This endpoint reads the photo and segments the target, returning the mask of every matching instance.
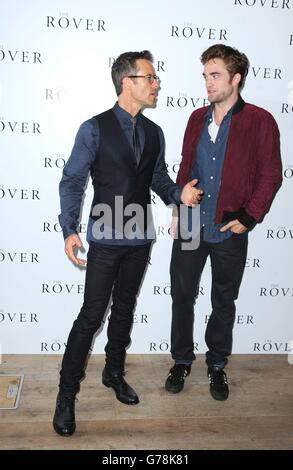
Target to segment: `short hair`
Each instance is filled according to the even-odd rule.
[[[200,59],[203,65],[204,65],[209,61],[217,58],[222,59],[226,66],[229,74],[231,78],[237,73],[241,74],[241,79],[239,83],[239,91],[244,87],[245,80],[248,73],[249,67],[249,61],[246,55],[240,52],[235,48],[221,44],[216,44],[211,46],[203,52]]]
[[[117,95],[118,97],[122,91],[122,82],[123,78],[129,75],[135,75],[138,70],[137,64],[136,66],[136,61],[140,59],[146,59],[153,63],[153,57],[149,50],[145,50],[140,52],[126,52],[121,54],[114,62],[112,66],[111,74]]]

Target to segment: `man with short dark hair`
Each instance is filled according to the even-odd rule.
[[[198,187],[204,192],[200,204],[200,243],[197,249],[185,250],[179,236],[174,240],[170,267],[172,306],[171,351],[175,364],[170,370],[164,387],[171,393],[178,393],[183,389],[185,378],[189,375],[192,363],[195,358],[193,341],[194,305],[198,290],[200,278],[208,256],[210,256],[212,279],[211,297],[212,311],[206,329],[205,338],[208,349],[206,356],[211,396],[217,400],[226,400],[229,394],[228,381],[224,369],[232,349],[232,333],[235,317],[235,305],[243,274],[247,253],[248,231],[261,221],[268,210],[282,179],[279,134],[278,126],[270,113],[254,105],[245,103],[239,93],[243,86],[249,69],[249,62],[246,55],[231,47],[221,44],[209,47],[202,55],[201,59],[204,69],[203,73],[210,105],[194,111],[189,119],[184,138],[181,163],[176,183],[182,186],[191,178],[196,179]]]
[[[149,211],[150,199],[150,188],[158,194],[166,204],[182,202],[187,205],[196,203],[199,192],[190,181],[182,189],[169,178],[164,159],[164,138],[161,128],[141,114],[141,108],[155,106],[160,81],[155,73],[152,56],[149,51],[124,53],[117,58],[112,67],[112,77],[119,100],[113,108],[84,122],[79,129],[71,155],[64,169],[60,187],[61,212],[59,219],[65,240],[65,251],[71,261],[78,265],[84,265],[86,261],[77,257],[75,250],[83,246],[77,232],[77,228],[85,184],[90,172],[93,181],[94,195],[88,226],[87,237],[89,244],[84,300],[81,310],[71,329],[61,367],[59,390],[53,424],[55,431],[62,436],[69,436],[75,432],[75,396],[79,389],[79,382],[83,378],[86,359],[95,333],[100,327],[112,293],[111,314],[108,325],[108,341],[105,348],[106,363],[102,376],[103,384],[114,389],[118,400],[129,405],[137,404],[140,398],[124,379],[124,362],[130,335],[136,298],[147,263],[153,236]],[[137,217],[132,217],[133,212],[137,212]]]

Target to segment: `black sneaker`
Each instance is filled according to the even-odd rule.
[[[227,376],[223,369],[221,369],[214,367],[209,367],[208,369],[208,373],[207,373],[209,381],[210,387],[210,392],[212,396],[215,400],[219,400],[222,401],[227,399],[229,395],[228,381]]]
[[[183,364],[177,364],[175,363],[173,367],[170,369],[169,374],[165,383],[165,388],[168,392],[173,393],[178,393],[183,389],[184,385],[184,381],[186,377],[190,374],[191,369],[191,365]]]

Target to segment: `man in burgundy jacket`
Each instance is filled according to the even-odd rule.
[[[211,301],[212,311],[206,328],[205,339],[208,349],[206,356],[211,396],[217,400],[226,400],[229,394],[228,381],[224,368],[232,349],[232,333],[235,316],[235,304],[242,278],[247,254],[248,231],[261,221],[269,208],[282,180],[282,173],[278,125],[270,113],[259,107],[244,102],[239,93],[243,86],[249,67],[249,62],[246,55],[231,47],[221,44],[210,46],[201,56],[208,97],[211,105],[194,111],[190,117],[184,136],[182,159],[176,183],[183,186],[192,178],[198,180],[197,185],[198,190],[197,201],[200,205],[200,243],[197,249],[186,250],[179,233],[174,240],[170,270],[171,276],[172,314],[171,341],[171,353],[175,363],[170,371],[165,384],[166,391],[176,394],[183,389],[185,378],[189,375],[192,363],[195,358],[193,338],[194,308],[200,277],[208,256],[210,256],[212,275]]]

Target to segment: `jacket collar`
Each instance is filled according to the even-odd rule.
[[[236,114],[241,111],[244,107],[246,103],[245,102],[242,98],[240,94],[238,98],[238,99],[233,108],[232,115]]]
[[[239,94],[238,99],[232,108],[232,115],[234,115],[241,111],[244,107],[246,103],[245,102]],[[206,118],[212,116],[214,105],[210,105],[205,116]]]

